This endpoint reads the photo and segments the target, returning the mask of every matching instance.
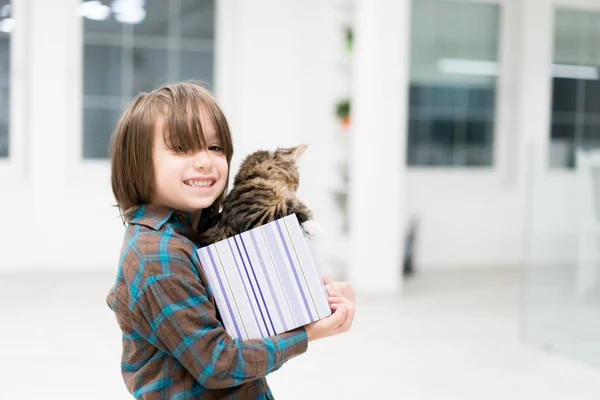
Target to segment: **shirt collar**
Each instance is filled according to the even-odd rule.
[[[191,216],[189,213],[177,210],[167,207],[149,204],[145,204],[138,207],[133,214],[127,221],[129,224],[142,225],[158,231],[169,221],[176,221],[178,225],[191,227],[192,223]]]

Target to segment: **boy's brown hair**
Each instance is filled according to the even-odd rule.
[[[122,115],[112,136],[110,147],[111,163],[111,184],[113,193],[123,217],[127,218],[139,206],[150,202],[154,191],[153,141],[156,121],[160,116],[164,120],[163,137],[167,146],[172,149],[194,151],[205,150],[207,146],[201,122],[201,109],[205,109],[212,118],[221,145],[229,166],[233,153],[232,142],[229,127],[225,117],[210,92],[196,82],[180,82],[163,86],[149,93],[140,93],[127,108]],[[225,190],[202,215],[210,217],[218,212],[227,191],[227,184]]]

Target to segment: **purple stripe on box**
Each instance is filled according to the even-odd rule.
[[[292,271],[293,271],[296,282],[300,290],[304,304],[309,315],[310,321],[314,321],[312,313],[309,306],[301,283],[294,263],[291,256],[286,242],[283,233],[281,229],[279,220],[276,221],[276,226],[287,256],[289,262],[292,267]]]
[[[284,260],[278,244],[275,231],[273,225],[265,225],[261,227],[261,231],[264,235],[267,246],[273,259],[274,268],[281,273],[282,277],[281,282],[288,304],[292,318],[295,327],[304,325],[310,322],[302,311],[302,307],[299,301],[298,296],[293,286],[293,278]]]
[[[254,248],[259,260],[261,267],[269,288],[271,296],[274,301],[279,318],[283,326],[284,331],[288,331],[287,325],[284,318],[275,292],[269,275],[266,269],[264,261],[260,250],[258,246],[254,231],[250,230],[250,235]],[[276,329],[273,327],[274,331]]]
[[[270,332],[270,336],[275,336],[275,328],[268,308],[261,288],[259,283],[255,272],[254,267],[248,253],[243,237],[240,233],[239,237],[250,267],[250,269],[255,280],[259,293],[272,329],[272,332]]]
[[[214,260],[211,250],[209,245],[206,249],[217,278],[220,288],[226,303],[227,307],[235,328],[238,338],[243,338],[239,329],[238,325],[236,321],[236,317],[233,312],[228,296],[223,285],[222,280]]]
[[[250,284],[251,289],[263,322],[264,326],[267,331],[268,336],[270,336],[268,327],[257,296],[245,262],[240,249],[235,235],[233,238],[235,244],[243,266],[247,277]]]
[[[253,314],[255,321],[260,333],[261,337],[265,336],[264,335],[256,314],[255,310],[253,305],[246,285],[243,278],[242,273],[236,258],[235,253],[230,240],[226,240],[230,250],[230,252],[235,264],[242,284],[249,304]]]

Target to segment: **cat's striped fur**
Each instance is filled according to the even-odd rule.
[[[301,224],[313,218],[311,210],[295,196],[299,183],[299,175],[296,164],[296,159],[307,149],[305,144],[287,149],[278,149],[274,152],[266,151],[258,151],[248,156],[241,165],[238,173],[235,178],[233,187],[222,204],[222,210],[212,222],[209,227],[201,236],[203,244],[211,244],[248,230],[291,214],[296,213],[298,219]]]

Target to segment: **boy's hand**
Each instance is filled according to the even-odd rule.
[[[340,327],[340,331],[344,332],[349,329],[353,322],[355,311],[355,293],[350,284],[346,282],[335,282],[328,275],[323,275],[324,282],[329,295],[329,303],[332,310],[335,311],[344,305],[348,307],[348,313],[344,322]]]
[[[355,293],[351,286],[348,282],[336,282],[332,280],[329,276],[323,274],[323,280],[326,285],[326,288],[330,296],[335,293],[340,294],[348,300],[353,304],[355,303]]]
[[[345,305],[338,306],[333,314],[320,320],[309,324],[305,326],[308,342],[331,336],[347,331],[350,326],[346,326],[345,322],[349,313],[349,306]]]
[[[354,299],[355,301],[355,292],[347,282],[335,282],[325,274],[323,277],[329,296],[329,303],[333,313],[331,316],[315,322],[306,326],[306,330],[309,341],[315,340],[345,332],[351,327],[355,312]]]

